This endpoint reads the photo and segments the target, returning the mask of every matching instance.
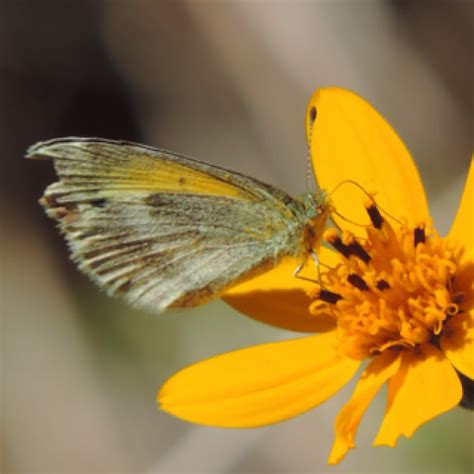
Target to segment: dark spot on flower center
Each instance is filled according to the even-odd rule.
[[[381,291],[383,291],[390,288],[390,286],[388,282],[382,279],[380,279],[376,284],[376,288]]]
[[[347,279],[350,284],[362,291],[368,291],[369,289],[368,285],[367,284],[362,277],[354,273],[349,275]]]
[[[334,304],[338,302],[338,301],[342,299],[342,296],[337,293],[335,293],[324,289],[320,291],[318,298],[319,299],[328,303]]]
[[[356,256],[366,263],[368,263],[371,259],[369,255],[365,250],[358,242],[354,241],[347,245],[343,243],[340,237],[336,237],[330,241],[330,244],[339,252],[345,257],[347,258],[352,255]]]
[[[418,244],[422,243],[425,243],[426,239],[425,230],[422,228],[415,228],[414,233],[414,244],[415,248]]]
[[[384,220],[383,219],[378,209],[375,205],[371,205],[371,206],[367,208],[367,212],[371,221],[373,225],[376,229],[380,229],[382,226]]]
[[[359,243],[354,241],[354,242],[348,245],[349,253],[350,255],[354,255],[356,256],[366,263],[368,263],[371,259],[369,255],[366,251]]]

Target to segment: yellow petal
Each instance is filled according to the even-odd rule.
[[[474,379],[474,310],[457,315],[450,320],[445,326],[440,340],[441,348],[447,358],[454,366],[459,371],[471,379]]]
[[[255,427],[278,422],[297,415],[310,409],[329,398],[350,380],[361,363],[348,358],[338,350],[338,341],[334,331],[321,335],[262,345],[228,353],[188,367],[174,375],[165,383],[157,397],[163,410],[187,421],[207,425],[226,427]]]
[[[329,464],[336,464],[340,462],[346,454],[348,450],[355,447],[354,439],[362,417],[373,399],[385,382],[391,378],[398,370],[400,366],[401,358],[399,353],[394,351],[386,351],[374,359],[362,374],[357,384],[354,392],[349,402],[345,405],[336,418],[335,429],[335,439],[331,453],[329,457]]]
[[[376,193],[375,199],[380,207],[398,218],[406,218],[412,225],[428,217],[429,212],[423,187],[416,168],[407,149],[391,127],[368,102],[350,91],[337,88],[325,88],[317,90],[310,100],[307,108],[306,130],[314,168],[320,185],[329,192],[344,180],[354,180],[371,193]],[[367,217],[362,204],[366,199],[362,192],[353,185],[345,184],[342,188],[334,193],[332,198],[337,210],[346,217],[358,222],[367,222]],[[360,228],[354,227],[357,233],[361,232]]]
[[[459,378],[450,363],[436,347],[429,345],[423,345],[418,352],[412,351],[406,351],[403,355],[400,370],[390,379],[386,413],[380,430],[373,445],[386,445],[394,448],[400,435],[411,437],[417,428],[426,422],[456,406],[462,398],[462,388]]]
[[[292,276],[300,261],[294,259],[287,259],[275,268],[257,277],[236,286],[227,291],[223,297],[224,301],[239,311],[259,321],[281,328],[299,332],[320,332],[330,330],[335,327],[334,319],[328,315],[316,317],[310,314],[308,309],[312,300],[307,294],[307,290],[314,290],[316,283]],[[328,249],[321,247],[318,253],[320,260],[327,265],[333,266],[339,257]],[[303,270],[300,275],[315,280],[319,277],[313,262],[309,262],[308,267]]]
[[[473,218],[474,214],[474,162],[471,158],[471,163],[470,168],[460,204],[458,208],[457,214],[450,231],[449,236],[464,246],[467,255],[471,257],[474,255],[474,222]]]

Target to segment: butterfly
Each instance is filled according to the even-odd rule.
[[[159,312],[169,308],[180,308],[198,305],[221,295],[230,288],[276,266],[286,257],[295,257],[304,263],[317,247],[332,206],[324,191],[309,193],[295,198],[273,186],[242,174],[171,152],[135,143],[92,138],[68,137],[39,142],[28,149],[26,157],[35,159],[48,158],[53,160],[59,180],[48,187],[40,201],[48,216],[56,220],[68,243],[72,258],[79,268],[110,295],[121,295],[133,306]]]

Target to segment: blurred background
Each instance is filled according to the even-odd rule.
[[[248,473],[387,472],[473,472],[473,415],[459,407],[418,430],[411,441],[402,439],[396,449],[370,447],[383,415],[385,394],[378,398],[364,419],[357,440],[358,447],[338,467],[325,466],[331,445],[334,416],[353,390],[353,384],[310,413],[279,425],[255,430],[223,430],[189,425],[156,410],[155,393],[163,381],[178,369],[200,359],[236,348],[296,335],[249,320],[218,301],[198,309],[157,316],[132,310],[120,301],[109,299],[77,272],[70,260],[64,242],[36,202],[47,185],[55,179],[51,163],[23,161],[24,150],[35,141],[66,135],[97,136],[138,141],[183,153],[263,179],[294,194],[305,190],[307,157],[304,133],[305,104],[315,87],[333,85],[351,88],[368,99],[392,123],[411,150],[422,175],[439,230],[448,230],[463,187],[473,143],[473,2],[468,0],[425,1],[317,0],[300,1],[0,0],[0,24],[1,268],[1,472]]]

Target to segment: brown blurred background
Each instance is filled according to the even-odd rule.
[[[332,469],[324,465],[330,449],[334,416],[352,391],[352,384],[323,406],[289,422],[257,430],[221,430],[190,425],[158,412],[155,406],[155,392],[163,381],[181,366],[223,351],[292,335],[249,320],[218,301],[198,309],[158,317],[135,311],[103,295],[74,269],[62,239],[36,203],[46,185],[55,179],[50,163],[23,161],[24,150],[35,141],[66,135],[96,136],[134,140],[184,153],[264,179],[293,193],[305,191],[306,165],[304,118],[306,102],[316,86],[333,85],[351,88],[370,100],[396,128],[416,158],[439,229],[446,232],[456,209],[469,163],[473,133],[473,31],[474,3],[469,0],[422,1],[322,0],[304,1],[0,0],[0,143],[2,147],[0,179],[1,319],[1,414],[0,464],[2,472],[190,472],[222,473],[373,472],[473,472],[473,415],[458,408],[420,429],[411,441],[401,440],[397,449],[369,447],[383,415],[384,396],[370,408],[358,434],[358,448],[340,465]]]

